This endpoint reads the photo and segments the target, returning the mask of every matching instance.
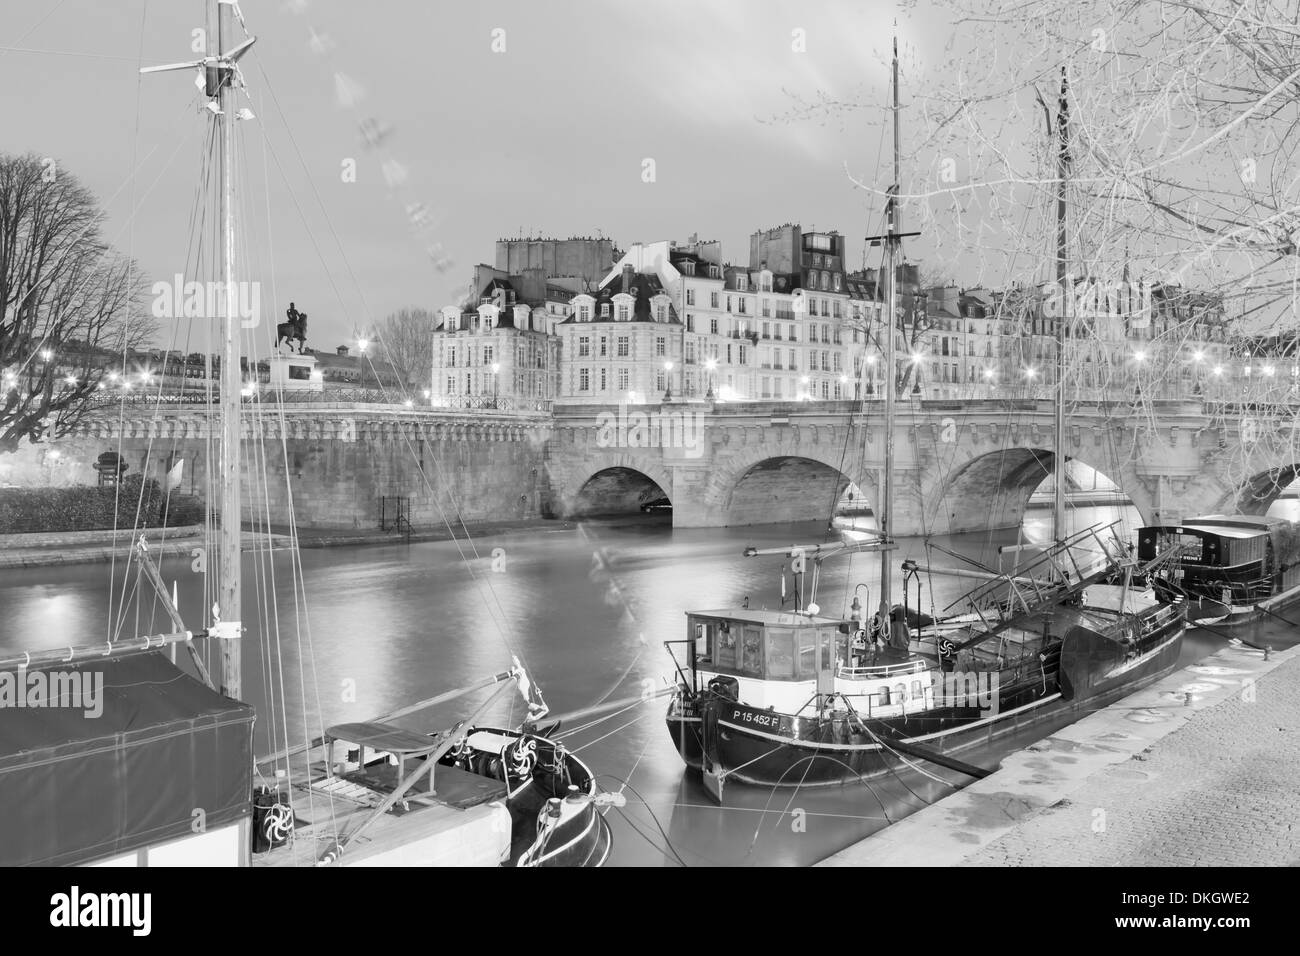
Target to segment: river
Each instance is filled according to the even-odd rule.
[[[290,551],[245,556],[245,605],[276,626],[252,623],[244,645],[244,697],[258,706],[258,753],[272,750],[271,741],[303,740],[303,700],[324,717],[307,728],[364,719],[504,669],[517,653],[555,714],[665,686],[674,670],[661,642],[685,635],[684,611],[733,605],[748,597],[752,608],[779,604],[779,557],[744,558],[741,549],[825,540],[818,525],[778,525],[733,529],[673,529],[666,515],[587,520],[575,530],[520,533],[458,542],[302,550],[300,589]],[[878,782],[816,792],[729,787],[726,808],[710,805],[697,779],[685,772],[662,721],[667,699],[658,699],[581,727],[565,739],[602,777],[605,789],[624,789],[628,805],[609,814],[617,840],[611,865],[805,865],[818,860],[950,791],[947,785],[912,772]],[[81,565],[4,571],[0,576],[0,645],[21,650],[108,639],[110,617],[121,617],[121,634],[168,631],[162,615],[117,614],[135,579],[110,585],[110,565]],[[879,581],[878,555],[859,554],[826,563],[817,601],[826,613],[841,613],[859,583],[868,585],[874,607]],[[195,621],[204,601],[201,579],[186,559],[167,559],[161,569],[166,582],[177,582],[183,614]],[[945,547],[996,564],[996,546],[1014,540],[1014,531],[937,539]],[[446,726],[466,716],[483,692],[403,723],[424,731]],[[953,578],[923,580],[922,607],[941,609],[963,589]],[[1071,514],[1076,527],[1120,518],[1133,530],[1136,514],[1125,508],[1082,508]],[[993,767],[1001,753],[1053,731],[1044,724],[967,760]],[[1184,644],[1184,664],[1219,647],[1222,641],[1195,631]],[[928,560],[921,540],[905,538],[889,560]],[[513,692],[492,719],[518,723],[523,701]],[[1047,536],[1046,515],[1033,509],[1023,531],[1033,541]],[[954,560],[934,551],[928,558],[935,566],[952,566]],[[962,779],[952,771],[934,770],[944,780]]]

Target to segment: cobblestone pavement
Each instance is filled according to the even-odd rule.
[[[1300,660],[1299,656],[1276,667],[1240,693],[1194,716],[1191,721],[1133,758],[1096,774],[1068,797],[1033,814],[1009,832],[973,853],[962,866],[1097,866],[1300,865]]]

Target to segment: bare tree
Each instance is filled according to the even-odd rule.
[[[390,314],[380,326],[379,339],[384,358],[389,362],[407,388],[428,388],[431,382],[434,315],[426,309],[415,307],[404,307]]]
[[[25,440],[35,442],[65,434],[85,414],[102,375],[104,349],[117,351],[143,343],[152,327],[150,320],[133,315],[142,290],[134,264],[112,250],[101,235],[102,214],[93,195],[74,177],[41,157],[0,155],[0,364],[4,396],[0,408],[0,452],[13,451]]]

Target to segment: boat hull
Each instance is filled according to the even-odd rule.
[[[562,866],[603,867],[612,846],[612,832],[596,802],[597,790],[594,775],[584,762],[548,736],[491,727],[469,730],[460,745],[443,758],[444,763],[507,784],[506,805],[513,823],[509,867]]]
[[[1095,682],[1088,692],[1067,700],[1053,676],[1001,689],[995,708],[961,707],[937,708],[902,717],[854,722],[847,717],[796,717],[750,707],[704,690],[692,700],[680,695],[669,706],[667,727],[685,763],[716,780],[780,787],[834,786],[879,776],[918,761],[888,749],[890,738],[952,755],[1033,724],[1103,707],[1169,674],[1178,661],[1183,631],[1181,623],[1156,639],[1148,652],[1122,672]]]

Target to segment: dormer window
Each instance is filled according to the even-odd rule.
[[[624,304],[618,305],[617,321],[626,322],[630,320],[630,310],[628,305]]]
[[[611,308],[610,304],[607,302],[601,304],[600,311],[600,315],[602,319],[608,319],[610,316]]]
[[[684,260],[682,263],[682,271],[685,276],[695,276],[695,264],[693,260]]]
[[[577,317],[579,322],[587,322],[591,321],[591,310],[590,306],[586,304],[578,305],[578,315]]]
[[[737,291],[747,291],[748,277],[744,275],[738,275],[736,280],[737,284]]]
[[[719,267],[715,265],[709,265],[709,278],[721,278],[721,272]]]
[[[663,323],[667,321],[667,310],[666,305],[661,302],[655,308],[655,322]]]

